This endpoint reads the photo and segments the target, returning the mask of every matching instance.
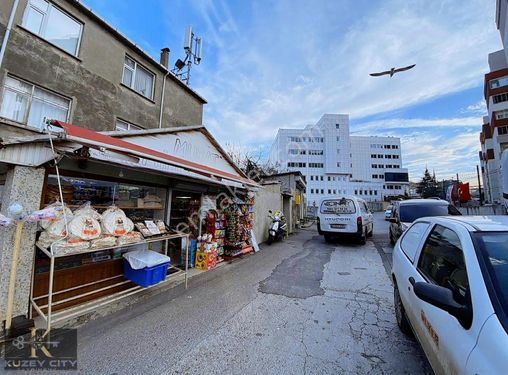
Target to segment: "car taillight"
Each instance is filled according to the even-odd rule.
[[[357,217],[357,225],[362,225],[362,217]]]

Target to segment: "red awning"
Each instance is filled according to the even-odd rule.
[[[139,157],[168,164],[202,174],[210,176],[223,178],[251,186],[257,186],[257,183],[247,178],[207,166],[183,159],[116,138],[87,129],[60,121],[52,120],[51,125],[59,127],[63,129],[65,133],[65,139],[95,148],[103,148],[115,151],[130,154]]]

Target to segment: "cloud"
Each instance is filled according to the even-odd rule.
[[[375,132],[393,129],[404,129],[404,130],[416,128],[461,128],[474,127],[479,129],[483,122],[482,117],[472,117],[442,118],[431,118],[427,119],[421,118],[420,119],[414,118],[402,119],[404,118],[385,119],[362,123],[351,126],[351,133],[357,135],[371,135]]]
[[[215,7],[212,2],[192,2],[198,8],[207,26],[203,34],[212,36],[218,63],[205,71],[196,72],[194,80],[197,90],[209,100],[205,116],[205,123],[224,140],[241,139],[247,143],[260,141],[271,142],[279,126],[299,127],[316,121],[324,113],[349,113],[355,118],[393,110],[428,101],[437,97],[481,85],[487,66],[487,53],[499,46],[498,36],[493,24],[495,5],[481,0],[462,2],[459,8],[454,1],[442,1],[437,9],[434,2],[395,0],[377,2],[324,2],[317,6],[308,2],[282,0],[268,6],[264,1],[252,3],[251,18],[233,23],[234,16],[225,2]],[[417,64],[414,69],[391,78],[385,77],[375,78],[368,76],[369,72],[411,63]],[[232,23],[238,32],[221,32],[224,28],[229,29]],[[218,13],[217,8],[229,10]]]
[[[461,113],[467,114],[471,114],[480,115],[482,116],[487,114],[487,110],[486,103],[484,99],[482,99],[477,102],[472,104],[461,110]]]

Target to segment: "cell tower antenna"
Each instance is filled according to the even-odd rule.
[[[186,56],[184,60],[178,59],[177,60],[173,69],[171,70],[174,75],[187,84],[188,86],[190,82],[190,73],[192,64],[199,65],[201,61],[202,57],[202,53],[203,39],[195,35],[192,29],[192,26],[189,25],[185,31],[183,47]]]

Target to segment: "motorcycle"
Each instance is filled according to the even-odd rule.
[[[282,212],[278,210],[273,213],[270,209],[268,216],[272,219],[272,223],[270,224],[269,231],[269,236],[267,241],[268,245],[277,240],[281,240],[285,237],[287,229],[287,223],[285,217]]]

